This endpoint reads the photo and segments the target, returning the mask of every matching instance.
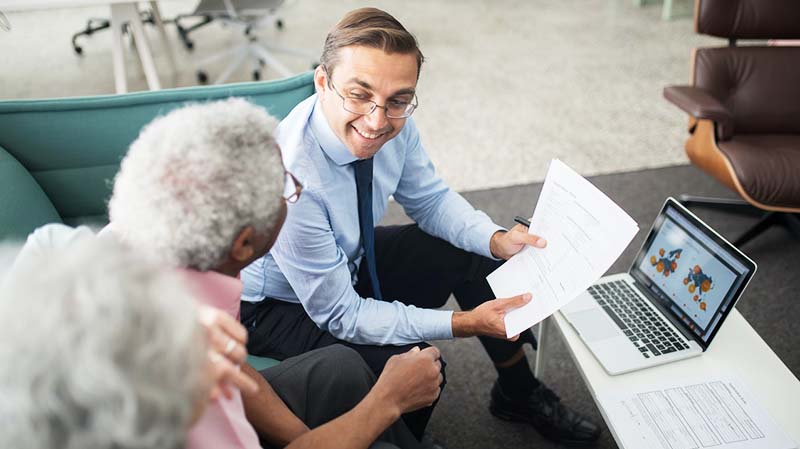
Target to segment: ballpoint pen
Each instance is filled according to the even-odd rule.
[[[514,219],[514,221],[527,227],[530,228],[530,222],[526,219],[520,216],[515,216]]]

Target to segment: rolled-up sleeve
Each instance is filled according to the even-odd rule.
[[[291,206],[285,224],[271,252],[278,267],[284,275],[312,320],[322,329],[326,330],[339,339],[359,344],[396,345],[414,343],[425,340],[452,339],[452,311],[430,310],[407,305],[397,301],[390,302],[360,297],[353,287],[346,253],[337,244],[327,213],[327,205],[321,197],[310,191],[304,193],[297,204]]]

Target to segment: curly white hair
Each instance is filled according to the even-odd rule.
[[[203,270],[212,269],[223,261],[235,237],[248,225],[260,232],[270,232],[279,218],[285,184],[284,168],[273,134],[278,122],[263,109],[244,100],[232,98],[228,100],[185,106],[156,119],[145,127],[123,160],[115,181],[109,211],[114,230],[125,242],[148,253],[166,264]]]
[[[0,413],[0,447],[22,449],[178,448],[183,446],[188,427],[207,396],[209,379],[205,369],[206,337],[197,320],[194,300],[182,282],[172,274],[143,260],[109,239],[91,238],[72,243],[65,248],[31,254],[11,269],[0,284]]]

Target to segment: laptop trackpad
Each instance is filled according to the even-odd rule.
[[[573,325],[587,342],[597,341],[620,336],[621,332],[619,328],[603,310],[599,309],[592,309],[570,314],[570,320]]]

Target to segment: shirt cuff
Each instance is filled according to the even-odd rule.
[[[491,239],[494,234],[499,231],[508,231],[507,229],[490,221],[490,222],[480,226],[477,235],[483,236],[481,245],[479,248],[480,254],[495,261],[502,259],[496,257],[491,253],[490,244]]]
[[[424,317],[423,329],[425,329],[424,340],[446,340],[453,339],[452,324],[452,319],[453,311],[447,310],[432,310],[428,309]]]

